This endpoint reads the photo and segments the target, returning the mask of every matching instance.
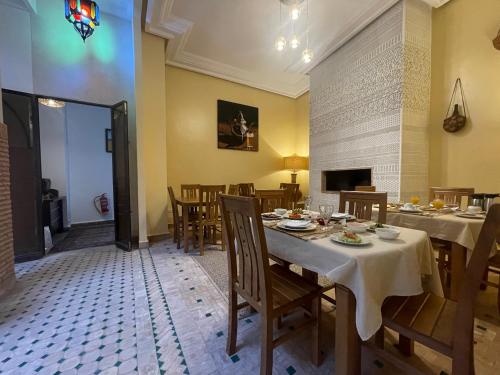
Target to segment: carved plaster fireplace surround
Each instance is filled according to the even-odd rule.
[[[315,205],[323,203],[338,203],[338,193],[322,193],[322,176],[324,171],[358,169],[372,169],[372,184],[380,191],[387,191],[389,201],[399,201],[415,194],[423,197],[427,196],[428,180],[428,141],[427,129],[429,121],[431,61],[431,8],[419,0],[401,0],[362,31],[312,70],[310,94],[311,107],[310,114],[310,189]]]

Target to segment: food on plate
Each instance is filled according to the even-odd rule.
[[[292,214],[303,214],[303,210],[301,208],[297,208],[292,210]]]
[[[338,238],[341,241],[347,243],[357,244],[362,243],[362,238],[358,235],[352,232],[348,231],[344,231]]]
[[[293,212],[288,215],[288,219],[295,220],[300,220],[302,219],[302,215],[299,213],[293,213]]]
[[[379,223],[375,223],[371,225],[370,224],[370,229],[373,230],[377,229],[378,228],[383,228],[385,227],[384,224]]]

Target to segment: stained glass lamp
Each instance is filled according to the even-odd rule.
[[[94,1],[86,0],[65,0],[65,16],[68,21],[73,24],[74,28],[80,35],[84,41],[93,34],[95,27],[100,25],[100,14],[98,5]]]

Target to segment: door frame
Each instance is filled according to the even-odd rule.
[[[120,248],[126,251],[132,251],[132,240],[131,217],[132,211],[130,201],[130,173],[129,150],[128,123],[128,105],[127,101],[120,101],[111,107],[111,124],[113,148],[112,158],[113,166],[113,197],[114,209],[115,231],[115,245]],[[124,130],[125,132],[127,144],[127,149],[125,155],[125,160],[127,167],[125,172],[128,183],[127,189],[128,203],[128,207],[127,205],[129,219],[127,225],[127,229],[129,234],[128,243],[122,242],[118,239],[119,233],[117,229],[120,224],[120,219],[118,214],[120,211],[118,208],[118,195],[117,191],[118,185],[118,177],[116,171],[115,165],[117,162],[117,156],[115,151],[116,147],[116,139],[114,131],[115,130],[114,123],[115,119],[114,118],[115,111],[122,112],[120,106],[124,106],[124,116],[127,121],[127,125]]]
[[[40,140],[40,130],[39,117],[38,98],[34,95],[29,93],[13,91],[14,90],[1,89],[2,93],[27,97],[31,100],[30,111],[31,137],[33,151],[38,157],[34,160],[35,174],[34,179],[39,182],[35,185],[36,194],[41,198],[36,200],[36,205],[38,221],[38,251],[26,253],[19,255],[14,254],[15,258],[15,262],[24,262],[39,259],[45,256],[45,247],[43,222],[42,195],[41,181],[42,181],[41,153]]]
[[[40,183],[37,189],[40,197],[37,201],[37,206],[39,206],[39,215],[40,225],[42,233],[40,243],[40,254],[34,252],[32,257],[23,256],[14,260],[17,262],[21,262],[43,258],[45,255],[45,249],[44,236],[42,207],[41,180],[42,176],[41,167],[41,151],[40,142],[39,119],[39,112],[38,99],[53,99],[58,101],[62,101],[66,103],[71,103],[91,106],[105,108],[109,109],[112,117],[113,110],[116,106],[122,103],[126,103],[128,109],[128,102],[124,100],[114,104],[104,104],[85,101],[42,94],[33,94],[21,91],[3,88],[0,88],[1,93],[13,94],[31,97],[34,104],[33,108],[37,110],[32,112],[32,116],[36,116],[36,120],[38,125],[37,130],[37,134],[33,134],[34,140],[34,146],[36,143],[38,154],[38,166],[39,174],[38,176]],[[114,166],[113,169],[113,194],[115,194],[115,181]],[[129,180],[129,201],[130,199],[130,178]],[[130,176],[130,164],[128,159],[129,170],[128,171]],[[128,138],[128,122],[127,124],[127,140]],[[132,209],[130,209],[130,216],[132,213]],[[116,230],[116,220],[115,222],[115,232]],[[132,232],[130,237],[133,238]],[[131,201],[129,205],[131,208]]]

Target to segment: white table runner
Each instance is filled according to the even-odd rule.
[[[400,237],[393,241],[386,241],[378,239],[375,234],[366,234],[372,241],[371,245],[364,247],[353,247],[334,243],[328,238],[309,241],[305,241],[266,227],[265,231],[268,247],[270,253],[283,259],[325,276],[334,282],[339,283],[349,288],[356,297],[356,321],[357,329],[361,339],[366,340],[375,334],[382,322],[381,310],[382,304],[386,297],[396,295],[404,296],[417,295],[423,292],[422,281],[422,276],[427,276],[429,283],[428,288],[436,294],[443,296],[437,267],[429,238],[425,232],[402,228]]]

